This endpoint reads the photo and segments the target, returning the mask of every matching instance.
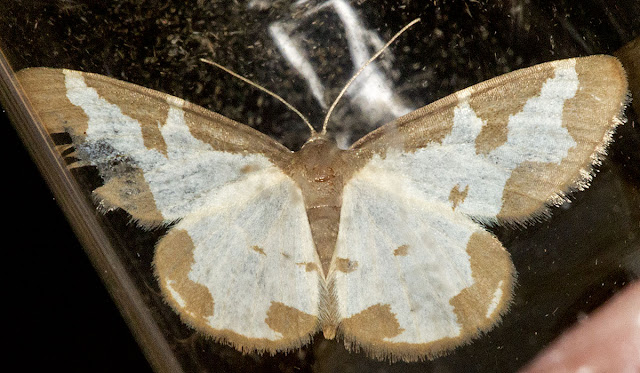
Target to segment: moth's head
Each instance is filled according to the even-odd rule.
[[[325,134],[320,134],[316,133],[304,144],[300,150],[295,153],[295,159],[292,165],[295,174],[307,181],[320,182],[325,182],[335,178],[336,171],[343,167],[344,159],[344,152],[337,147],[336,143]]]
[[[323,163],[332,162],[333,159],[340,156],[344,151],[339,149],[335,141],[330,138],[326,133],[315,133],[308,139],[297,153],[301,159],[308,159],[308,161],[313,161],[313,163]]]
[[[331,140],[327,134],[325,133],[320,133],[314,132],[316,133],[312,133],[311,137],[304,143],[301,149],[301,150],[305,148],[306,147],[312,147],[321,146],[334,145],[336,148],[335,142]]]

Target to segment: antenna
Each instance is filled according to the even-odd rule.
[[[418,22],[420,22],[420,18],[417,18],[405,26],[398,32],[377,52],[362,66],[346,84],[334,101],[330,107],[325,117],[320,135],[325,135],[329,119],[338,102],[342,97],[350,86],[361,73],[365,70],[367,66],[381,55],[394,41],[408,29]]]
[[[416,23],[420,22],[420,18],[417,18],[405,26],[399,31],[378,51],[355,73],[345,85],[331,105],[325,117],[322,127],[321,136],[326,134],[327,127],[330,116],[335,108],[337,104],[350,86],[361,73],[391,45],[395,40]],[[311,131],[311,137],[315,137],[317,133],[307,118],[298,110],[280,96],[264,87],[254,82],[213,61],[202,58],[200,58],[200,61],[211,65],[220,69],[250,85],[268,94],[277,99],[301,118]]]
[[[246,78],[234,72],[227,68],[212,61],[200,57],[200,61],[214,66],[220,69],[250,85],[258,89],[259,89],[277,99],[298,115],[304,122],[309,128],[311,132],[311,137],[315,137],[317,133],[306,117],[298,110],[290,104],[280,96],[264,87],[258,84],[253,82]]]

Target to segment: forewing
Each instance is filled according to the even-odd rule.
[[[429,192],[431,199],[448,204],[450,208],[486,222],[501,220],[520,222],[546,212],[546,207],[562,200],[567,192],[586,186],[591,176],[592,166],[603,152],[616,125],[621,123],[620,117],[627,100],[627,85],[624,71],[616,58],[607,56],[593,56],[551,62],[524,69],[495,78],[463,90],[407,115],[373,132],[356,143],[352,147],[384,163],[386,167],[410,176],[417,187]]]
[[[163,293],[185,322],[218,340],[229,343],[243,351],[257,350],[275,352],[297,347],[306,342],[318,326],[319,292],[319,264],[299,187],[281,169],[291,160],[291,153],[281,145],[252,129],[172,96],[99,75],[67,70],[37,68],[20,71],[19,78],[30,100],[50,133],[70,133],[79,165],[95,165],[105,180],[105,184],[93,193],[104,208],[123,208],[144,227],[177,222],[159,242],[154,260],[154,266]]]
[[[74,154],[82,163],[97,166],[105,180],[105,185],[93,192],[104,208],[121,207],[142,225],[151,226],[174,221],[183,217],[201,204],[201,198],[211,191],[242,178],[248,173],[287,163],[291,155],[286,148],[255,130],[173,96],[100,75],[68,70],[41,68],[31,68],[19,72],[18,77],[37,113],[50,133],[70,133],[76,150]]]
[[[414,186],[412,180],[397,173],[365,166],[349,183],[344,191],[341,224],[331,273],[332,287],[337,300],[340,323],[339,331],[348,343],[378,358],[402,359],[410,361],[438,356],[442,352],[464,343],[495,325],[509,304],[515,274],[509,255],[496,238],[466,216],[454,212],[445,204],[432,202],[425,194]]]

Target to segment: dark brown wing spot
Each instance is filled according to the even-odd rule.
[[[394,250],[394,256],[405,256],[409,253],[408,252],[409,245],[400,245],[397,249]]]
[[[251,173],[260,170],[260,167],[256,165],[251,164],[247,164],[240,169],[240,172],[244,174]]]
[[[336,261],[336,266],[337,270],[347,273],[352,272],[356,270],[358,266],[358,262],[356,261],[352,261],[347,258],[337,258]]]
[[[467,196],[469,188],[469,185],[466,185],[464,190],[460,192],[459,185],[455,185],[451,190],[449,197],[449,202],[450,200],[453,204],[452,208],[454,211],[456,207],[461,203],[463,203]]]
[[[255,245],[251,247],[252,250],[258,253],[266,256],[264,249],[256,245]]]
[[[307,272],[316,271],[318,270],[318,266],[314,263],[310,262],[302,262],[300,263],[295,263],[298,265],[305,266],[305,271]]]

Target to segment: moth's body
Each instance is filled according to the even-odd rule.
[[[594,162],[601,156],[626,104],[626,79],[620,63],[612,57],[595,56],[546,63],[501,76],[460,91],[404,116],[367,135],[347,150],[341,150],[323,134],[314,136],[296,153],[253,129],[172,96],[99,75],[66,70],[36,68],[20,71],[19,78],[42,121],[50,133],[69,132],[82,164],[97,166],[106,183],[93,192],[102,207],[122,207],[142,226],[172,225],[155,249],[154,268],[164,297],[186,323],[216,340],[232,345],[242,351],[288,351],[308,342],[321,329],[327,338],[342,337],[347,347],[362,348],[373,357],[412,360],[434,358],[492,329],[506,312],[511,300],[516,268],[499,240],[478,223],[524,222],[547,213],[549,205],[558,204],[568,192],[587,186]]]
[[[301,189],[312,235],[321,264],[323,278],[327,279],[339,229],[340,215],[342,204],[342,194],[345,183],[357,167],[359,158],[355,152],[339,149],[336,144],[327,137],[318,135],[309,139],[299,151],[294,153],[290,167],[286,170]]]

